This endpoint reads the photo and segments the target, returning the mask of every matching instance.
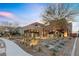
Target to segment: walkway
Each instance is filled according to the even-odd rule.
[[[6,55],[9,56],[32,56],[32,55],[26,52],[22,49],[15,43],[9,40],[2,38],[0,38],[0,40],[3,40],[5,42],[6,46]]]

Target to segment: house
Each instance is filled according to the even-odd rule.
[[[0,26],[0,35],[6,35],[10,33],[10,29],[11,31],[15,29],[15,27],[4,26]]]
[[[16,31],[21,35],[25,34],[24,33],[24,31],[22,27],[17,27],[16,29],[15,27],[15,31]]]
[[[47,37],[47,33],[46,35],[47,31],[45,28],[45,25],[37,22],[36,22],[34,23],[33,23],[29,25],[23,27],[25,35],[25,36],[30,37],[43,38]]]
[[[23,27],[25,35],[25,36],[30,37],[34,37],[38,38],[45,39],[51,36],[51,37],[55,36],[62,37],[68,37],[72,31],[72,25],[73,24],[69,23],[65,25],[61,25],[63,24],[59,23],[59,21],[52,21],[54,22],[50,22],[52,23],[46,26],[43,24],[36,22]]]
[[[66,23],[66,21],[64,20],[54,20],[51,22],[50,23],[46,28],[47,28],[49,33],[47,33],[53,36],[54,35],[61,37],[66,37],[70,36],[70,33],[72,33],[72,23]],[[63,22],[62,23],[62,21],[63,21]]]

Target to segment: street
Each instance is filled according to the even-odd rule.
[[[76,46],[74,56],[79,56],[79,38],[77,38]]]
[[[79,38],[75,38],[74,45],[73,43],[73,48],[71,54],[71,56],[79,56]]]

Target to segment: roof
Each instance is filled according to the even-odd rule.
[[[33,23],[23,27],[23,29],[27,30],[25,29],[31,29],[40,28],[44,28],[45,26],[46,25],[36,22],[34,23]]]

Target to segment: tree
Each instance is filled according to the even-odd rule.
[[[53,30],[57,30],[61,31],[61,28],[63,31],[67,31],[68,27],[68,21],[73,21],[74,17],[78,14],[79,14],[79,12],[78,11],[71,8],[71,5],[73,4],[61,3],[53,3],[55,4],[50,4],[45,10],[42,16],[43,20],[44,23],[49,25],[49,27],[55,29]]]
[[[48,23],[49,22],[51,22],[51,20],[63,20],[63,19],[68,21],[73,19],[74,16],[78,14],[79,14],[79,12],[78,11],[71,8],[71,4],[63,3],[55,3],[57,4],[52,4],[48,6],[45,10],[44,14],[42,16],[44,21]]]

